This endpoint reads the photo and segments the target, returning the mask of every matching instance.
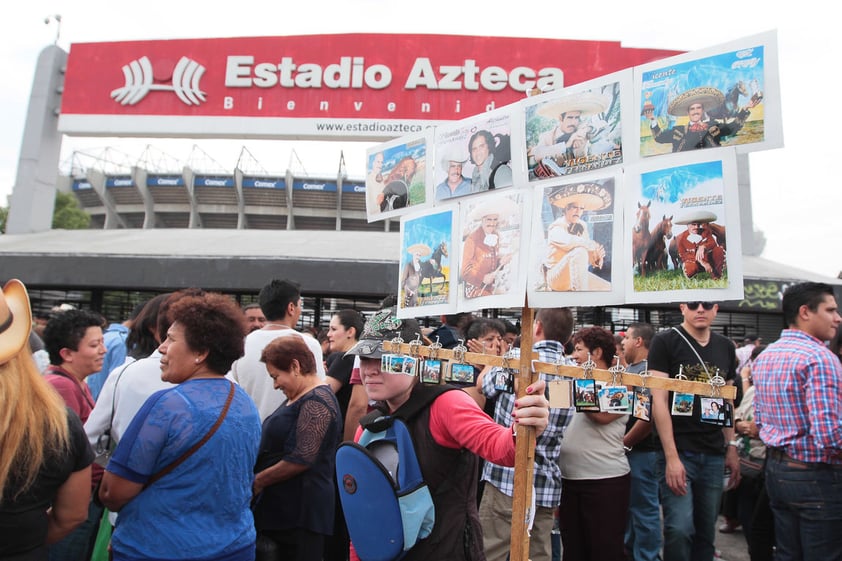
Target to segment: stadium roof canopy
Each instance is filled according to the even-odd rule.
[[[0,259],[3,263],[2,275],[19,278],[28,284],[46,287],[85,287],[159,290],[195,286],[216,290],[257,291],[272,277],[286,277],[298,280],[306,292],[328,295],[382,296],[396,291],[400,235],[384,232],[300,230],[141,229],[53,231],[32,234],[0,236]],[[810,280],[842,286],[842,279],[832,278],[757,257],[743,256],[744,277],[748,279],[789,282]]]

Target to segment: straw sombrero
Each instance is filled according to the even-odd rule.
[[[23,349],[28,340],[32,325],[30,303],[25,286],[18,279],[12,279],[7,282],[0,294],[0,364],[6,363]]]
[[[415,255],[417,252],[421,257],[425,257],[431,255],[432,251],[430,247],[423,243],[417,243],[412,245],[407,248],[407,252],[411,255]]]
[[[589,211],[601,210],[609,206],[612,202],[612,196],[610,192],[600,185],[595,183],[580,183],[576,184],[558,186],[551,189],[547,196],[550,203],[555,206],[562,208],[573,202],[579,203]]]
[[[674,224],[685,225],[692,223],[709,223],[717,220],[717,216],[714,212],[698,209],[696,210],[691,210],[680,218],[674,221]]]
[[[696,103],[701,103],[705,112],[721,105],[725,99],[724,94],[716,88],[710,87],[698,87],[686,91],[679,95],[671,101],[668,107],[668,114],[675,116],[687,116],[690,105]]]
[[[570,95],[542,104],[537,110],[538,114],[549,119],[558,119],[561,114],[571,111],[580,111],[583,117],[606,111],[610,102],[605,96],[588,91]]]

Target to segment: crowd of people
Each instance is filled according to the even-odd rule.
[[[533,427],[536,435],[529,557],[532,561],[714,560],[717,520],[724,515],[726,533],[742,526],[752,560],[842,559],[842,493],[842,364],[839,351],[841,317],[830,285],[808,282],[790,286],[781,298],[786,329],[768,346],[751,334],[740,348],[712,328],[719,307],[713,302],[681,302],[681,324],[658,331],[649,323],[632,323],[620,334],[593,325],[576,328],[570,308],[540,308],[530,326],[466,314],[446,315],[434,331],[397,315],[393,296],[368,318],[351,308],[334,311],[322,343],[298,326],[303,304],[300,285],[288,279],[273,279],[260,290],[258,305],[241,307],[230,297],[194,287],[156,296],[135,309],[124,322],[107,324],[97,312],[73,309],[56,310],[39,336],[49,363],[39,368],[30,340],[35,332],[26,287],[10,280],[0,293],[0,486],[0,560],[260,560],[341,561],[360,559],[341,507],[341,481],[337,482],[336,451],[343,440],[358,440],[379,414],[405,419],[435,510],[434,525],[402,558],[505,561],[511,548],[515,452],[519,427]],[[559,401],[561,382],[579,386],[549,373],[521,392],[513,372],[500,366],[473,367],[473,375],[454,378],[442,369],[439,388],[416,372],[393,369],[384,344],[398,338],[516,360],[527,329],[534,357],[545,363],[740,386],[736,400],[679,394],[655,387],[594,383],[589,405]],[[376,537],[379,522],[370,520],[370,532]],[[715,404],[718,415],[704,415]]]

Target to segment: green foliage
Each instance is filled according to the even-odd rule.
[[[8,215],[8,207],[0,207],[0,234],[5,233],[5,228]]]
[[[90,223],[90,216],[81,209],[77,200],[73,194],[59,191],[56,195],[52,226],[53,229],[85,229],[89,227]]]

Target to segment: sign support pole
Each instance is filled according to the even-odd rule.
[[[528,532],[529,514],[531,509],[533,488],[533,470],[535,455],[536,430],[532,426],[517,426],[516,447],[511,526],[510,561],[528,561],[530,540]],[[524,305],[521,318],[521,341],[520,366],[517,378],[517,397],[521,398],[526,395],[526,388],[538,379],[531,366],[533,339],[533,311],[526,300]]]

